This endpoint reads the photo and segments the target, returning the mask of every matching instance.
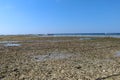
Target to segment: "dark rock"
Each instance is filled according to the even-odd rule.
[[[83,67],[80,66],[78,66],[74,68],[80,69]]]
[[[4,76],[0,76],[0,80],[6,77]]]

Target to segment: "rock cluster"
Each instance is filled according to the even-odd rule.
[[[11,39],[13,39],[10,41],[21,41],[15,43],[22,44],[21,46],[10,46],[6,47],[0,43],[0,80],[120,80],[120,61],[119,56],[116,56],[116,51],[120,51],[120,39],[110,38],[98,38],[90,40],[78,40],[81,38],[77,37],[42,37],[14,36],[10,36],[12,37],[6,36],[8,37],[4,37],[0,38],[2,42],[3,41],[7,41]],[[40,59],[44,57],[45,61]],[[39,61],[35,60],[39,58]],[[48,56],[46,59],[46,55]]]

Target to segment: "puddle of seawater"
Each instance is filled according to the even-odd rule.
[[[7,47],[12,46],[20,46],[22,45],[17,43],[21,41],[0,41],[0,45],[1,44]]]
[[[47,42],[65,42],[70,41],[72,40],[47,40]]]
[[[118,57],[120,57],[120,51],[117,51],[115,55]]]
[[[53,53],[49,54],[43,55],[34,56],[34,58],[36,61],[40,61],[53,60],[63,59],[71,57],[73,55],[69,54],[57,53]]]
[[[6,43],[8,44],[4,44],[4,46],[9,47],[9,46],[13,47],[14,46],[21,46],[21,44],[17,44],[13,43],[15,44],[11,43]]]
[[[70,41],[72,40],[34,40],[36,41],[32,40],[34,41],[30,40],[32,41],[25,41],[28,42],[61,42]]]
[[[94,38],[80,38],[80,40],[92,40]]]
[[[11,43],[16,43],[20,41],[0,41],[0,44],[4,44]]]

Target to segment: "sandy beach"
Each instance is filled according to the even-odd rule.
[[[47,37],[29,36],[25,35],[27,36],[1,36],[0,39],[0,80],[120,80],[120,40],[119,38],[101,37],[91,37],[93,38],[87,37]]]

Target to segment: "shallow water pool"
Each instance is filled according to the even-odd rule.
[[[59,53],[51,53],[44,55],[40,55],[34,56],[34,59],[37,61],[41,61],[52,60],[63,59],[68,58],[72,56],[72,54]]]
[[[21,46],[21,44],[9,43],[3,45],[7,47],[12,46],[10,47],[15,46]]]
[[[93,40],[93,38],[80,38],[80,40]]]
[[[21,41],[0,41],[0,44],[4,44],[11,43],[16,43]]]
[[[117,51],[115,55],[115,56],[120,57],[120,51]]]

